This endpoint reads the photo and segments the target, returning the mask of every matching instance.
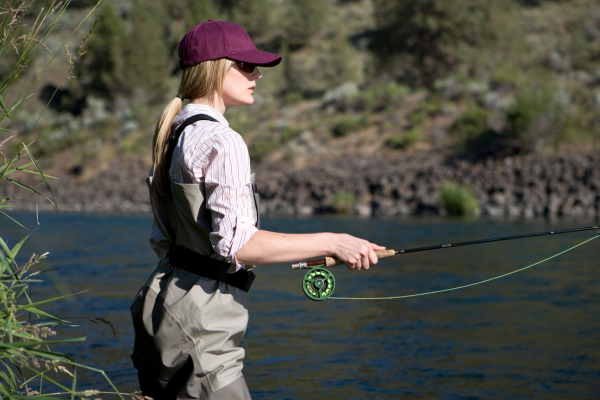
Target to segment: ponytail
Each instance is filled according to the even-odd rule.
[[[167,105],[155,129],[152,146],[153,150],[153,177],[152,190],[156,196],[165,196],[170,194],[169,172],[170,166],[166,156],[168,147],[168,142],[174,120],[182,107],[183,99],[204,99],[212,106],[215,95],[221,98],[224,79],[234,61],[224,58],[220,59],[210,60],[188,67],[183,70],[178,96]]]
[[[161,117],[156,126],[153,138],[153,177],[152,188],[156,196],[164,196],[170,194],[169,173],[170,165],[167,165],[167,160],[165,156],[167,152],[169,138],[173,122],[182,107],[183,100],[178,96],[169,103],[164,110]]]

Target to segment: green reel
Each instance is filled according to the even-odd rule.
[[[306,296],[313,301],[321,301],[326,299],[332,295],[335,288],[335,279],[333,275],[329,270],[321,268],[313,268],[305,274],[303,281],[303,289]]]

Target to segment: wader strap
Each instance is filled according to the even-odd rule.
[[[249,290],[255,278],[255,274],[251,271],[247,271],[243,269],[231,274],[227,272],[232,264],[202,255],[184,247],[171,245],[169,249],[169,263],[174,266],[194,274],[233,286],[242,290],[247,293]]]
[[[215,119],[207,115],[203,114],[198,114],[188,118],[174,131],[172,130],[169,136],[168,143],[167,151],[165,156],[166,164],[170,169],[170,167],[173,153],[179,139],[186,127],[201,120],[207,120],[215,122],[219,122]]]

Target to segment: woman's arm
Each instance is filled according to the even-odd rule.
[[[254,234],[250,240],[235,254],[238,263],[250,265],[260,265],[292,262],[320,256],[336,256],[350,269],[367,269],[378,262],[374,250],[382,250],[386,248],[346,234],[323,233],[305,234],[286,234],[260,230]]]

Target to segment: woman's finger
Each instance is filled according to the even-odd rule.
[[[368,257],[371,266],[377,264],[378,260],[378,258],[376,254],[375,253],[374,249],[371,248],[369,252]]]
[[[370,263],[369,256],[368,252],[365,254],[361,254],[361,269],[368,270],[370,267]],[[370,251],[371,249],[369,248],[368,250]]]
[[[371,248],[376,251],[385,250],[386,248],[387,247],[376,245],[378,244],[370,243]]]
[[[354,265],[354,269],[357,270],[361,270],[362,268],[361,258],[359,257],[355,263]]]

